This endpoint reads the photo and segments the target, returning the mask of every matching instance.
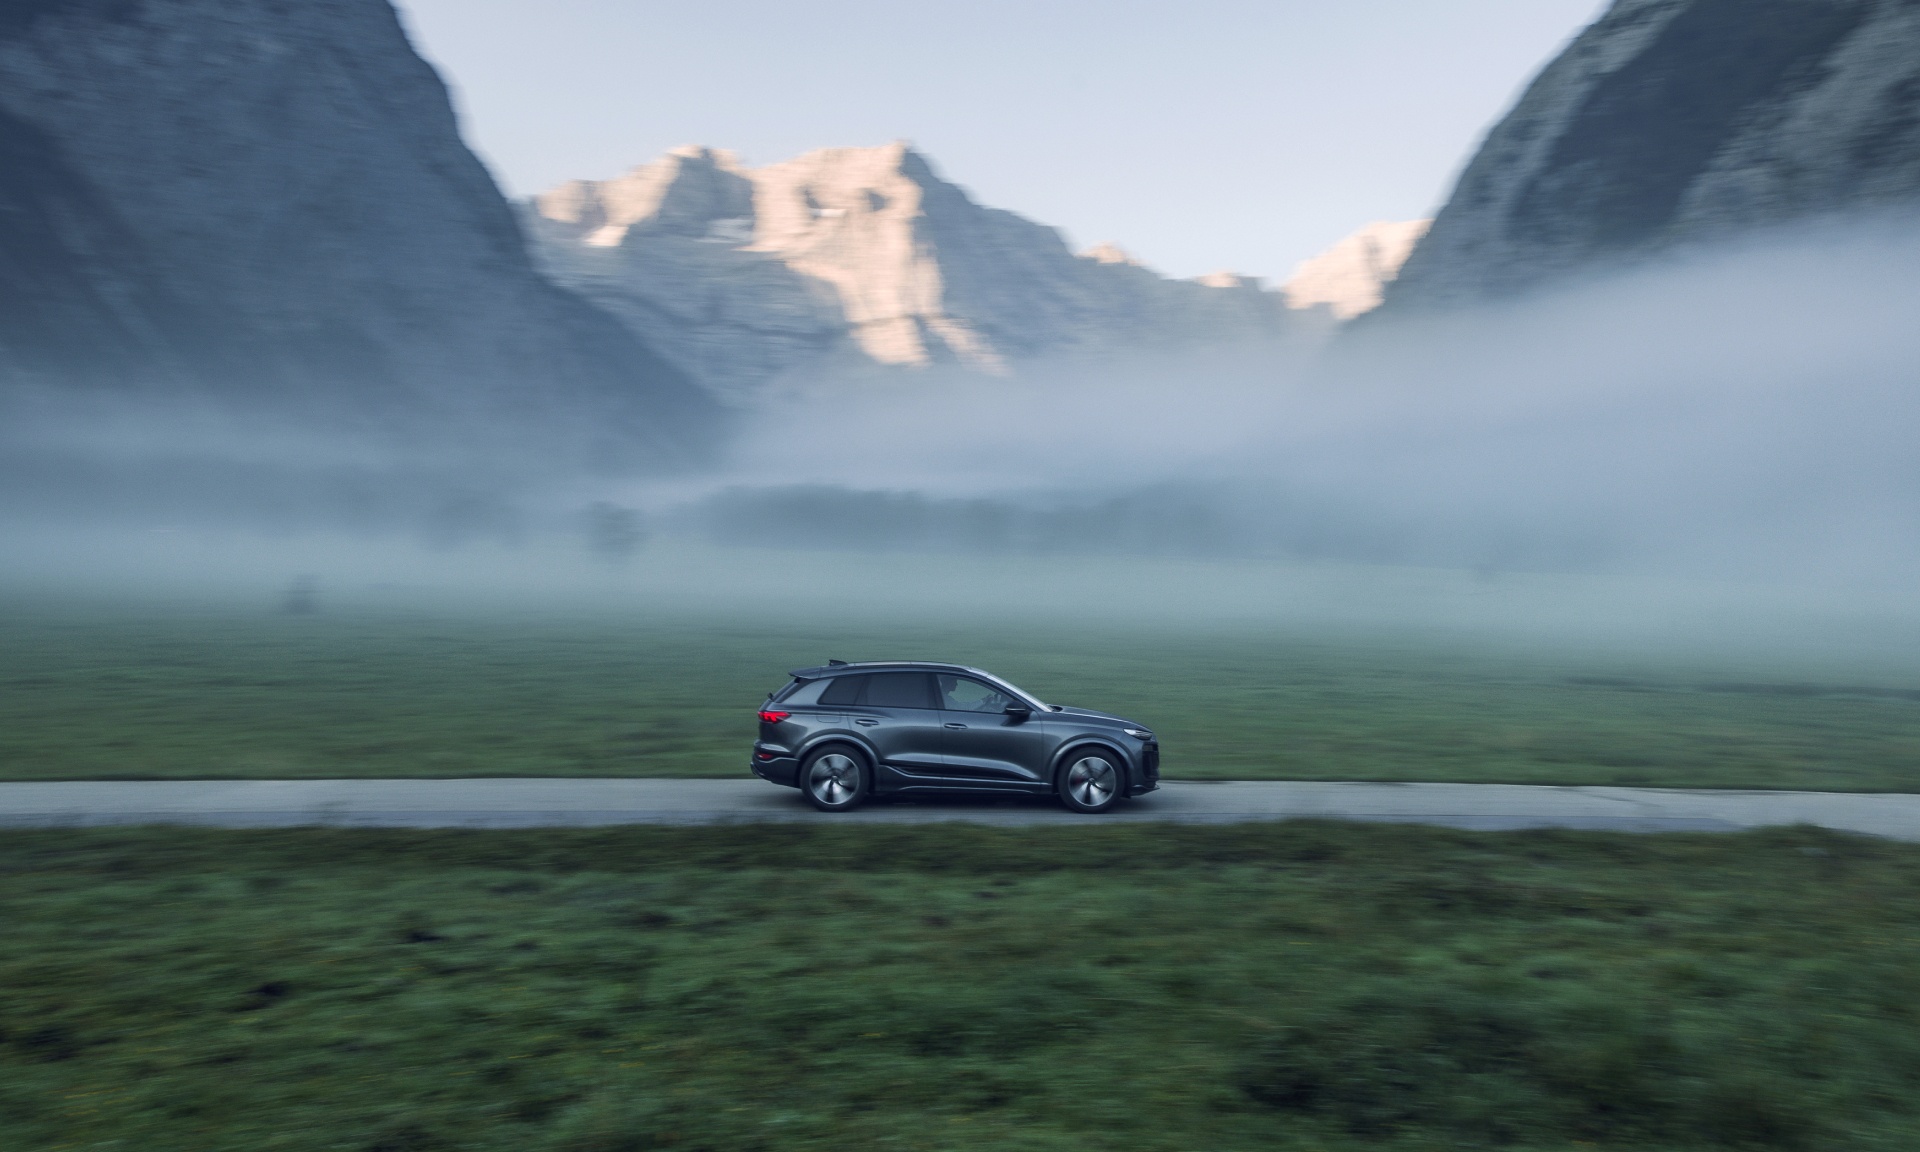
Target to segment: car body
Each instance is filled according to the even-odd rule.
[[[1102,812],[1120,799],[1154,790],[1159,782],[1159,746],[1150,729],[1120,717],[1083,709],[1051,706],[1005,680],[975,667],[933,662],[835,663],[793,671],[790,683],[767,698],[750,762],[753,773],[774,783],[800,788],[815,805],[831,812],[855,806],[868,795],[947,793],[1059,795],[1071,809]]]

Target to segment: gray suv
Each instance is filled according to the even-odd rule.
[[[949,664],[913,662],[832,663],[794,671],[792,681],[769,697],[759,714],[759,737],[751,754],[751,771],[766,780],[798,789],[821,811],[847,811],[872,794],[923,794],[935,791],[1040,795],[1057,794],[1069,809],[1090,813],[1106,811],[1121,799],[1155,790],[1159,777],[1159,747],[1151,731],[1131,721],[1098,712],[1048,705],[1013,685],[979,669]]]

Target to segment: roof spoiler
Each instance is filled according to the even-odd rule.
[[[797,679],[813,679],[837,669],[850,666],[847,661],[834,659],[829,661],[824,665],[792,670],[789,674]]]

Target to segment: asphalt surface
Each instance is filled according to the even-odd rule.
[[[1419,823],[1484,830],[1554,827],[1630,831],[1730,831],[1770,825],[1806,824],[1905,840],[1920,840],[1920,795],[1709,791],[1599,787],[1281,782],[1174,782],[1096,818],[1068,813],[1052,801],[996,798],[874,802],[853,813],[829,816],[810,809],[797,791],[754,780],[474,779],[428,780],[61,782],[0,784],[0,826],[47,827],[164,823],[238,827],[344,826],[505,828],[808,821],[826,824],[964,822],[1000,825],[1092,825],[1115,821],[1225,823],[1310,818]]]

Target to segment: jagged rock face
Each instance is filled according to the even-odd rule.
[[[1908,0],[1619,0],[1542,73],[1484,144],[1387,296],[1387,312],[1450,306],[1514,293],[1570,271],[1800,218],[1920,203],[1920,5]]]
[[[1401,222],[1373,222],[1298,267],[1281,289],[1290,307],[1297,309],[1325,307],[1337,320],[1349,320],[1380,306],[1386,286],[1395,280],[1415,246],[1432,225],[1431,219]]]
[[[524,216],[535,252],[550,275],[600,303],[695,378],[724,391],[740,383],[764,380],[791,365],[833,354],[846,345],[847,325],[831,285],[795,271],[773,253],[753,250],[754,187],[730,155],[701,149],[681,149],[614,182],[573,182],[542,196]]]
[[[784,370],[844,359],[904,367],[954,361],[991,372],[1011,360],[1056,352],[1227,339],[1268,339],[1295,331],[1280,297],[1243,277],[1180,282],[1161,277],[1109,246],[1076,257],[1055,229],[974,202],[908,146],[828,149],[760,169],[745,169],[729,153],[686,147],[614,181],[570,183],[537,198],[529,208],[530,231],[548,273],[604,305],[702,379],[725,392],[740,394]]]
[[[657,456],[702,435],[716,414],[710,398],[603,312],[543,279],[532,266],[511,208],[462,142],[442,82],[412,50],[387,0],[32,0],[7,5],[0,29],[0,208],[0,379],[55,388],[84,384],[187,390],[259,407],[287,403],[314,417],[340,407],[370,418],[391,411],[601,428],[612,440]]]

